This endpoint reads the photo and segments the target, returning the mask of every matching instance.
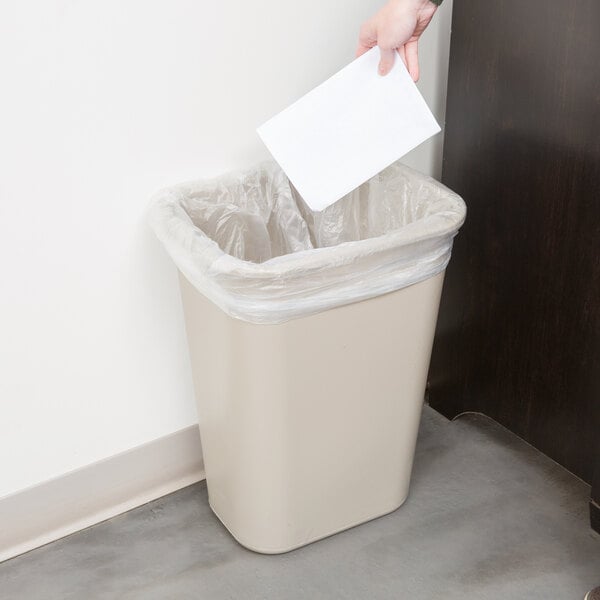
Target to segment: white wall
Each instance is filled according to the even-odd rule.
[[[0,11],[0,306],[0,497],[188,426],[196,421],[175,270],[146,226],[144,212],[151,194],[161,186],[250,164],[265,156],[253,128],[352,59],[358,25],[381,4],[381,0],[219,0],[106,0],[100,3],[77,0],[5,0]],[[423,42],[422,88],[439,118],[444,104],[447,37],[450,6],[447,0]],[[407,161],[430,173],[439,170],[440,139],[417,150]]]

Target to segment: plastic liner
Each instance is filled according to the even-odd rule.
[[[322,212],[312,212],[293,188],[278,164],[267,162],[247,171],[179,185],[159,192],[153,199],[149,215],[151,226],[182,273],[199,291],[232,317],[253,323],[275,324],[395,291],[431,277],[444,270],[449,262],[453,238],[464,220],[467,208],[461,198],[440,183],[401,164],[394,164]]]

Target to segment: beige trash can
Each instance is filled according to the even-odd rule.
[[[454,236],[466,215],[463,200],[436,182],[403,166],[395,165],[322,213],[310,213],[276,166],[267,163],[248,173],[180,186],[159,193],[150,215],[155,230],[178,265],[211,509],[243,546],[262,553],[285,552],[398,509],[407,495],[443,278]]]

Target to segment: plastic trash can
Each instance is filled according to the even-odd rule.
[[[276,165],[267,162],[248,172],[178,186],[158,193],[150,211],[151,224],[179,268],[182,296],[198,409],[210,507],[236,539],[247,548],[264,553],[283,553],[396,510],[407,496],[445,267],[450,257],[452,241],[466,214],[461,198],[437,182],[402,165],[394,165],[321,213],[311,213]]]

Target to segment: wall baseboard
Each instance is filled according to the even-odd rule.
[[[201,480],[205,478],[198,426],[191,426],[129,450],[10,495],[0,498],[0,562],[86,528]]]

